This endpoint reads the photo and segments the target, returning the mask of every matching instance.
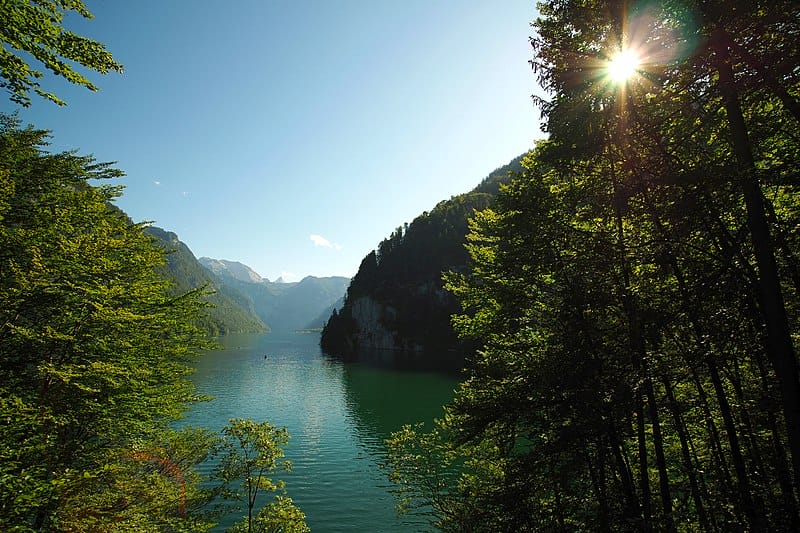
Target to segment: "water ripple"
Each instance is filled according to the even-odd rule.
[[[390,483],[380,466],[385,455],[384,440],[404,423],[430,420],[441,413],[440,406],[451,398],[456,379],[442,375],[409,373],[331,361],[320,354],[316,335],[232,335],[221,340],[227,349],[209,354],[198,362],[194,381],[200,393],[214,396],[215,400],[194,406],[184,423],[220,430],[231,417],[248,417],[258,421],[267,420],[278,426],[286,426],[292,437],[285,453],[294,464],[293,472],[283,475],[290,496],[305,513],[313,531],[326,532],[364,531],[377,532],[423,531],[427,529],[425,521],[414,517],[397,517]],[[233,516],[215,530],[224,531],[224,525],[236,521]]]

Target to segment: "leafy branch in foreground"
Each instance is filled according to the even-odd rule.
[[[55,75],[64,78],[69,82],[95,91],[99,88],[71,65],[76,64],[103,74],[110,72],[122,72],[123,68],[105,48],[103,43],[76,34],[61,26],[64,18],[70,11],[88,19],[94,18],[82,0],[3,0],[0,4],[0,86],[8,91],[12,101],[25,107],[30,106],[31,102],[29,94],[31,90],[48,100],[60,105],[65,105],[64,101],[54,94],[43,89],[38,81],[44,74],[30,65],[25,56],[30,56]]]
[[[310,531],[305,522],[305,516],[285,494],[285,482],[273,481],[270,475],[280,472],[289,472],[292,466],[290,461],[282,459],[289,435],[285,428],[278,428],[267,422],[258,423],[248,419],[231,419],[222,431],[219,466],[215,476],[223,482],[225,488],[223,494],[227,499],[242,500],[247,504],[247,515],[244,520],[235,526],[231,531],[245,531],[249,533],[270,533],[274,532],[299,533]],[[255,514],[259,496],[264,497],[266,493],[274,493],[272,500]]]
[[[128,452],[140,451],[175,462],[181,454],[157,452],[166,442],[181,440],[169,427],[197,397],[189,378],[192,361],[211,344],[194,324],[204,305],[194,293],[176,299],[155,269],[164,263],[164,252],[112,202],[120,195],[120,187],[90,183],[122,175],[115,167],[72,152],[46,153],[46,131],[20,127],[17,118],[0,117],[0,359],[0,415],[5,422],[0,433],[0,530],[79,530],[78,522],[92,523],[95,530],[109,530],[111,523],[132,528],[166,521],[187,523],[178,505],[150,506],[151,498],[122,497],[126,505],[104,505],[118,495],[152,474],[146,461],[137,463]],[[177,491],[170,490],[159,500],[177,502]],[[85,505],[93,500],[99,505],[90,512]],[[175,485],[165,479],[164,490]]]

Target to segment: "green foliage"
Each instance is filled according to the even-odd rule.
[[[519,168],[519,158],[491,173],[474,191],[440,202],[431,212],[426,212],[404,227],[399,227],[372,252],[363,259],[358,272],[351,282],[342,308],[329,318],[321,337],[321,346],[328,352],[341,355],[371,348],[365,330],[368,326],[359,322],[353,315],[354,303],[363,297],[377,302],[385,311],[380,319],[382,326],[392,333],[397,348],[411,351],[420,350],[427,352],[431,358],[445,358],[449,352],[468,352],[472,350],[471,344],[458,339],[450,324],[450,316],[458,310],[458,304],[443,288],[442,273],[450,270],[465,271],[469,258],[464,248],[468,218],[476,211],[488,206],[502,183],[509,180],[509,173]]]
[[[155,269],[164,263],[163,252],[111,202],[121,193],[118,187],[88,183],[122,174],[111,166],[71,152],[51,154],[43,151],[47,132],[20,128],[15,118],[3,117],[0,121],[0,307],[0,414],[5,422],[0,437],[0,526],[4,530],[54,530],[76,522],[90,492],[102,508],[118,491],[143,494],[157,477],[125,458],[126,450],[132,453],[140,443],[164,443],[180,437],[165,429],[196,397],[188,377],[189,364],[208,343],[193,324],[203,306],[195,294],[173,295]],[[177,507],[149,507],[149,502],[167,502],[136,497],[120,516],[102,512],[90,520],[100,530],[118,518],[127,521],[186,523]],[[115,485],[124,478],[131,480],[128,489]]]
[[[293,504],[290,498],[277,495],[272,501],[261,509],[251,523],[245,520],[239,523],[230,530],[233,533],[239,532],[258,533],[306,533],[311,531],[305,521],[305,515],[298,507]]]
[[[66,103],[54,94],[43,89],[37,80],[42,78],[42,72],[31,67],[26,56],[34,59],[55,75],[94,91],[99,90],[92,82],[72,66],[76,64],[103,74],[113,71],[122,72],[122,65],[116,62],[102,43],[77,35],[62,26],[63,18],[71,12],[87,19],[94,18],[82,0],[4,0],[0,5],[0,81],[0,86],[8,91],[12,101],[26,107],[31,103],[29,94],[31,90],[60,106]]]
[[[109,528],[111,523],[116,530],[151,532],[171,531],[194,532],[206,531],[215,525],[213,515],[206,510],[214,492],[203,488],[203,482],[195,467],[208,459],[218,440],[217,436],[206,430],[186,427],[176,431],[164,430],[146,439],[137,439],[121,449],[109,449],[99,470],[75,475],[67,484],[67,488],[60,495],[61,501],[57,522],[61,530],[91,533]]]
[[[421,509],[430,508],[443,529],[507,531],[791,531],[800,528],[795,427],[800,421],[794,348],[799,332],[797,170],[800,163],[797,124],[798,7],[790,2],[701,2],[689,26],[686,10],[674,2],[625,3],[600,1],[542,1],[536,26],[534,66],[554,98],[543,105],[550,135],[525,162],[523,175],[502,191],[494,205],[472,217],[468,239],[471,270],[447,274],[447,284],[463,305],[453,322],[460,333],[482,342],[456,398],[433,433],[406,429],[389,441],[395,479]],[[627,38],[646,56],[640,74],[620,87],[603,78],[603,62]],[[776,263],[778,298],[771,290],[767,255]],[[444,486],[430,481],[455,466],[456,472]],[[782,312],[789,336],[789,365],[780,326]],[[728,67],[735,73],[735,91],[725,77]],[[766,235],[757,228],[759,215],[767,222]],[[736,125],[737,108],[745,124]]]
[[[210,304],[202,311],[197,325],[212,336],[229,333],[270,331],[268,327],[258,317],[247,298],[236,290],[215,282],[209,274],[197,260],[191,250],[172,233],[151,225],[144,231],[157,239],[157,244],[165,250],[167,260],[165,265],[158,268],[158,272],[171,283],[171,292],[176,295],[192,291],[202,292],[202,300]]]
[[[285,428],[278,428],[267,422],[258,423],[248,419],[231,419],[222,432],[222,439],[218,469],[215,476],[222,481],[227,499],[244,500],[247,505],[247,515],[242,523],[238,524],[232,531],[263,532],[301,532],[310,531],[306,525],[304,515],[292,502],[290,498],[280,495],[285,493],[285,484],[281,481],[273,481],[270,476],[275,473],[291,471],[291,461],[281,459],[285,456],[283,448],[288,443],[289,435]],[[276,493],[270,502],[254,515],[255,508],[261,492]]]

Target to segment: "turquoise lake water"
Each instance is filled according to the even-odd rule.
[[[275,477],[286,481],[288,494],[305,513],[309,525],[314,532],[380,532],[427,531],[431,529],[423,517],[397,516],[396,503],[386,471],[381,466],[385,457],[384,439],[404,424],[431,421],[442,414],[441,406],[452,398],[457,378],[446,374],[395,370],[391,364],[342,363],[320,353],[317,334],[271,333],[262,335],[232,335],[221,338],[224,350],[214,351],[200,359],[193,379],[200,393],[213,396],[215,400],[195,405],[188,414],[185,423],[219,430],[232,418],[251,418],[257,421],[267,420],[280,427],[285,426],[292,436],[285,455],[293,462],[293,472]],[[222,523],[216,531],[224,531],[225,525],[238,520],[238,515]]]

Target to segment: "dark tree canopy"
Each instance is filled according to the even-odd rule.
[[[526,161],[524,174],[501,192],[494,206],[475,215],[468,238],[471,269],[448,275],[448,284],[464,308],[453,320],[458,332],[482,344],[453,403],[432,433],[409,427],[396,434],[390,444],[394,478],[410,504],[434,509],[437,525],[446,530],[513,531],[798,531],[800,401],[795,344],[800,333],[800,242],[797,230],[800,219],[798,114],[800,9],[797,2],[556,0],[540,2],[541,18],[536,21],[534,66],[552,99],[542,103],[549,136]],[[606,74],[607,60],[623,47],[636,49],[641,61],[631,78],[613,81]]]

